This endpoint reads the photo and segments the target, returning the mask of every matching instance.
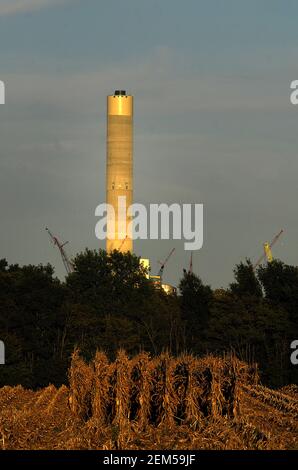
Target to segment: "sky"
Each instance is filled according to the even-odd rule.
[[[290,83],[298,78],[297,60],[298,46],[298,3],[293,0],[207,0],[108,0],[0,0],[0,78],[6,86],[6,104],[0,106],[0,258],[6,257],[9,263],[34,264],[51,262],[58,277],[64,277],[64,269],[58,252],[50,243],[45,230],[46,226],[68,243],[69,256],[88,248],[104,248],[104,243],[95,238],[95,207],[105,201],[106,115],[106,96],[118,89],[124,89],[134,96],[134,201],[146,203],[204,203],[204,247],[193,254],[194,271],[213,288],[226,287],[233,279],[233,267],[247,257],[255,261],[262,253],[262,244],[284,228],[285,233],[274,249],[274,256],[290,264],[298,265],[297,173],[298,109],[290,101]],[[164,259],[173,247],[177,248],[164,271],[164,280],[176,285],[189,264],[190,253],[184,250],[183,241],[152,241],[135,242],[135,254],[150,258],[153,274],[158,271],[158,260]]]

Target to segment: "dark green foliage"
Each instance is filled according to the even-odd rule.
[[[290,365],[290,343],[298,337],[298,268],[275,261],[259,269],[256,275],[249,260],[236,266],[234,271],[235,281],[228,290],[221,289],[214,291],[193,273],[185,273],[179,284],[179,295],[168,295],[153,286],[136,256],[115,251],[109,255],[104,250],[97,251],[86,250],[74,258],[74,270],[63,283],[57,279],[51,266],[27,266],[9,265],[5,259],[0,260],[0,338],[6,345],[6,366],[0,366],[0,385],[20,383],[27,387],[41,387],[51,383],[58,385],[65,382],[71,353],[77,345],[87,360],[91,359],[97,349],[104,349],[111,359],[115,359],[115,352],[122,347],[132,356],[143,349],[157,355],[164,349],[176,354],[186,351],[201,355],[208,353],[222,354],[232,350],[242,359],[249,362],[258,362],[263,382],[274,387],[298,381],[297,367]]]
[[[58,279],[53,278],[53,270],[51,266],[25,266],[21,268],[16,265],[11,265],[0,271],[0,337],[6,344],[6,365],[2,366],[0,380],[2,384],[11,369],[12,382],[18,381],[16,371],[19,371],[21,382],[30,385],[42,386],[48,383],[48,376],[51,369],[55,370],[56,346],[57,335],[61,326],[61,312],[66,290]],[[21,380],[26,370],[26,380]]]
[[[184,348],[197,353],[202,353],[204,349],[203,343],[206,336],[206,330],[208,325],[209,313],[212,300],[212,291],[210,287],[204,285],[199,277],[192,273],[184,272],[184,275],[179,285],[182,320],[184,321],[185,330],[184,335]]]
[[[103,250],[95,251],[85,250],[85,252],[78,255],[74,260],[75,271],[69,275],[66,282],[71,292],[74,300],[95,309],[99,316],[108,313],[117,314],[130,313],[131,309],[135,309],[142,301],[146,301],[153,293],[153,286],[145,276],[145,269],[140,265],[139,260],[136,256],[129,253],[121,254],[115,250],[109,255]]]
[[[227,291],[215,297],[210,316],[207,348],[220,353],[231,350],[242,360],[246,362],[258,362],[261,367],[261,377],[264,382],[274,386],[280,386],[289,380],[289,343],[287,336],[289,325],[287,312],[277,307],[269,306],[268,302],[261,302],[257,299],[251,299],[249,303]]]
[[[258,276],[264,288],[266,298],[272,305],[279,305],[285,308],[289,313],[292,321],[298,324],[298,267],[287,265],[278,260],[274,260],[265,267],[260,267],[258,270]]]
[[[286,338],[286,348],[294,340],[298,340],[298,267],[287,265],[279,260],[275,260],[266,266],[258,268],[258,276],[265,292],[265,297],[271,308],[277,306],[288,314],[289,321],[288,322]],[[290,364],[288,360],[285,365],[285,368],[288,373],[287,382],[298,383],[298,367]]]
[[[241,297],[245,296],[250,297],[262,298],[262,288],[260,283],[255,274],[251,261],[248,258],[245,263],[242,262],[236,266],[234,270],[234,274],[236,282],[231,284],[230,287],[231,292],[236,295]]]

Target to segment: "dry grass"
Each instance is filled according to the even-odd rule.
[[[98,352],[90,364],[85,363],[76,350],[73,355],[69,375],[69,387],[64,386],[58,389],[51,385],[45,389],[35,392],[18,387],[5,387],[0,390],[0,448],[5,449],[226,449],[290,449],[298,446],[298,404],[295,386],[285,387],[279,391],[274,391],[261,386],[258,382],[257,368],[246,364],[231,356],[222,358],[210,356],[200,359],[187,354],[173,359],[168,353],[152,358],[145,352],[130,359],[122,349],[112,364],[103,352]]]

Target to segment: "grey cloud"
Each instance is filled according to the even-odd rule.
[[[270,81],[263,73],[259,77],[219,76],[192,70],[189,64],[170,49],[162,46],[156,50],[149,56],[137,62],[132,60],[125,63],[106,66],[102,69],[85,73],[72,73],[60,75],[35,73],[24,75],[10,75],[6,76],[7,92],[8,97],[10,87],[12,101],[25,104],[30,102],[32,106],[47,103],[50,107],[67,112],[78,111],[92,113],[97,112],[99,104],[105,95],[114,91],[111,85],[111,77],[117,77],[114,82],[115,87],[120,86],[125,88],[136,96],[140,112],[144,115],[163,115],[168,114],[224,111],[259,111],[266,110],[271,112],[289,109],[289,95],[290,91],[288,81],[285,80],[283,89],[280,85],[281,74],[273,74]]]
[[[141,202],[192,202],[205,204],[205,245],[194,257],[195,269],[215,286],[231,281],[233,265],[245,256],[258,257],[264,241],[283,227],[289,233],[286,246],[277,245],[275,253],[290,261],[296,252],[296,176],[297,172],[295,111],[288,105],[288,94],[281,89],[288,86],[278,74],[252,72],[253,78],[202,73],[191,69],[191,64],[170,49],[162,47],[140,61],[106,65],[101,69],[84,73],[44,74],[36,71],[30,75],[5,75],[7,104],[1,108],[1,133],[0,190],[1,223],[0,244],[3,256],[7,256],[10,262],[51,262],[58,267],[59,274],[63,274],[63,267],[58,254],[49,244],[43,229],[46,224],[64,238],[70,240],[69,250],[72,254],[87,246],[103,246],[94,237],[94,208],[105,196],[105,129],[106,95],[118,87],[125,88],[135,96],[135,198]],[[152,258],[153,270],[157,269],[157,260],[164,257],[173,245],[177,248],[165,274],[168,281],[175,283],[189,260],[189,254],[183,251],[182,243],[149,242],[136,243],[137,253]]]
[[[61,3],[63,3],[68,0],[0,0],[0,16],[17,14],[18,13],[28,12],[40,9],[40,8],[52,6]]]

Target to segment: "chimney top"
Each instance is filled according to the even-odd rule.
[[[115,90],[115,96],[124,96],[126,95],[126,91],[124,90]]]

